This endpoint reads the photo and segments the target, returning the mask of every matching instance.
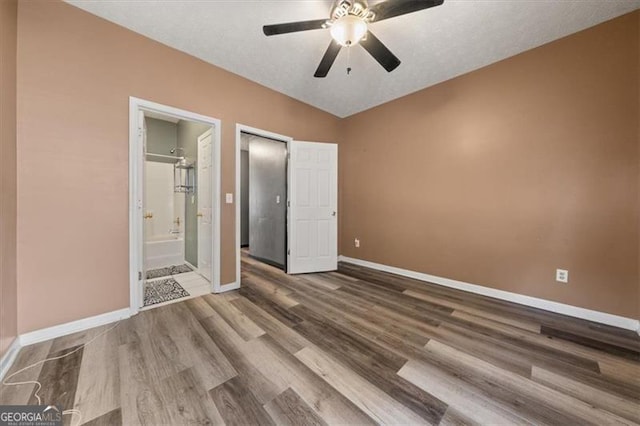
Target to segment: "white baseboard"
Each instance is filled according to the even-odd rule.
[[[4,355],[0,359],[0,382],[3,380],[5,375],[9,370],[13,364],[18,354],[21,347],[19,337],[16,337],[8,348]]]
[[[82,331],[131,317],[131,310],[128,308],[118,310],[58,325],[22,334],[19,338],[21,346],[25,346]]]
[[[220,285],[220,289],[219,293],[220,293],[233,290],[238,289],[240,288],[240,284],[241,283],[233,281],[235,282]]]
[[[495,298],[578,318],[634,331],[640,334],[640,321],[633,319],[565,304],[487,287],[413,271],[344,256],[340,255],[338,260],[377,270],[407,277],[469,292]]]

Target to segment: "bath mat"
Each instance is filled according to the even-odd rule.
[[[150,270],[147,271],[146,276],[147,279],[151,279],[170,276],[182,273],[192,272],[191,268],[185,264],[181,265],[175,265],[167,267]]]
[[[144,292],[144,306],[149,306],[155,304],[186,297],[190,295],[181,285],[172,278],[160,280],[145,283]]]

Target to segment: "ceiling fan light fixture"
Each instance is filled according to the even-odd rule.
[[[335,41],[341,45],[346,47],[355,45],[359,43],[367,33],[367,24],[364,19],[353,15],[345,15],[336,20],[330,28],[330,32]]]

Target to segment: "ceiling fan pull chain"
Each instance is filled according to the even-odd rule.
[[[351,46],[347,46],[347,67],[346,72],[347,70],[347,75],[350,75],[351,70],[352,70],[350,66],[350,50]]]

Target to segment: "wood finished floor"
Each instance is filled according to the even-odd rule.
[[[515,424],[640,424],[640,340],[633,333],[341,263],[339,272],[292,277],[243,255],[242,290],[222,295],[208,295],[145,311],[127,320],[71,356],[39,366],[14,379],[41,381],[43,402],[81,410],[84,425],[287,424]],[[12,371],[44,358],[67,353],[110,327],[106,326],[23,348]],[[0,388],[0,404],[34,403],[34,384]]]

